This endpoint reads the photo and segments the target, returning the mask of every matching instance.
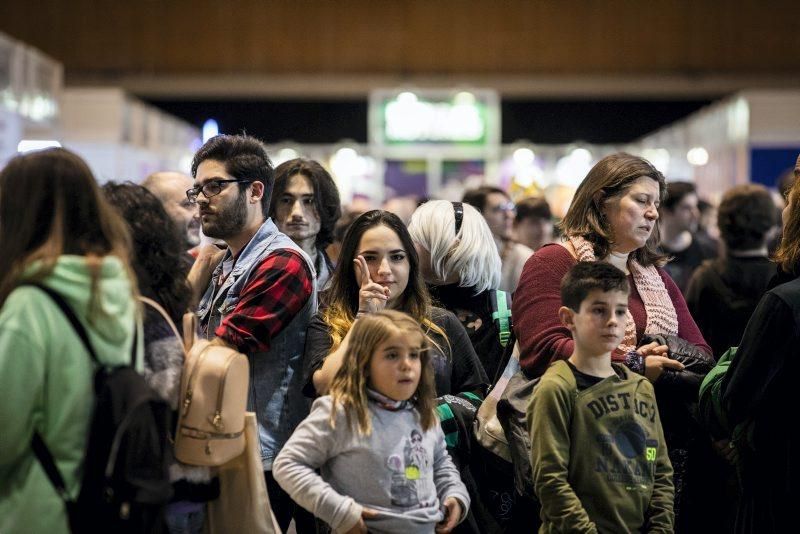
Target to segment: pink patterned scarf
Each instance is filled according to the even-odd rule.
[[[663,280],[654,265],[643,267],[631,258],[628,263],[635,287],[644,303],[647,319],[644,333],[678,335],[678,321],[676,312]],[[579,261],[597,261],[591,242],[580,236],[571,236],[569,239],[575,250]],[[637,341],[636,326],[629,310],[626,317],[625,336],[619,347],[622,352],[626,353],[636,349]]]

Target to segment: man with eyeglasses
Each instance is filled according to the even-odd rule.
[[[186,192],[187,198],[197,203],[204,235],[225,241],[227,248],[221,255],[213,253],[213,245],[203,249],[188,277],[196,295],[202,294],[197,310],[202,334],[216,343],[228,345],[247,355],[250,365],[248,409],[255,412],[258,422],[263,466],[271,505],[281,529],[285,532],[294,514],[299,532],[303,532],[302,524],[313,525],[313,519],[300,509],[276,483],[271,473],[273,460],[299,422],[308,414],[309,406],[302,393],[302,363],[307,326],[317,307],[315,273],[311,260],[303,250],[279,230],[267,215],[274,182],[274,170],[263,143],[253,137],[218,135],[205,143],[195,155],[192,165],[195,186]]]
[[[517,286],[524,264],[535,251],[513,240],[513,223],[515,215],[515,206],[508,194],[500,188],[489,186],[482,186],[475,189],[468,190],[464,193],[463,202],[468,203],[480,211],[487,223],[495,239],[502,262],[501,279],[499,289],[513,293]]]

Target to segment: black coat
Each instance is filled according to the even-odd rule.
[[[737,444],[741,458],[742,496],[736,519],[736,532],[787,532],[796,529],[796,505],[800,496],[800,444],[797,438],[797,411],[796,379],[800,370],[800,277],[768,291],[759,303],[746,328],[736,356],[722,383],[722,405],[732,426],[745,422],[750,430]]]
[[[484,291],[476,294],[473,287],[461,287],[454,284],[442,286],[429,286],[430,294],[437,304],[455,314],[467,332],[470,340],[492,384],[496,381],[498,373],[503,371],[499,368],[504,352],[504,348],[500,343],[497,323],[492,319],[491,290]]]

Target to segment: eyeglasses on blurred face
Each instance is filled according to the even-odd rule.
[[[513,201],[508,201],[492,207],[488,210],[494,213],[509,212],[516,212],[516,207]]]

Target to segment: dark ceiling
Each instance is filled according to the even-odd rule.
[[[625,143],[681,118],[709,103],[710,100],[657,101],[649,100],[625,101],[556,101],[504,100],[501,105],[502,121],[502,143],[511,143],[521,140],[545,144],[567,143],[575,141],[603,144]],[[313,144],[335,143],[345,139],[361,143],[367,143],[367,118],[368,108],[366,100],[304,101],[243,101],[149,100],[152,104],[199,127],[210,117],[218,121],[221,132],[234,133],[245,131],[270,143],[288,141]]]
[[[744,89],[800,87],[799,0],[667,0],[651,2],[628,0],[581,0],[547,1],[519,0],[333,0],[273,1],[257,0],[144,0],[137,2],[99,2],[95,0],[40,0],[28,2],[0,1],[0,31],[40,49],[64,64],[67,85],[117,85],[195,124],[214,116],[226,131],[246,130],[271,142],[290,139],[307,144],[366,139],[367,97],[373,88],[490,88],[498,91],[503,101],[502,136],[504,143],[524,139],[539,143],[628,141],[688,114],[716,98]]]

